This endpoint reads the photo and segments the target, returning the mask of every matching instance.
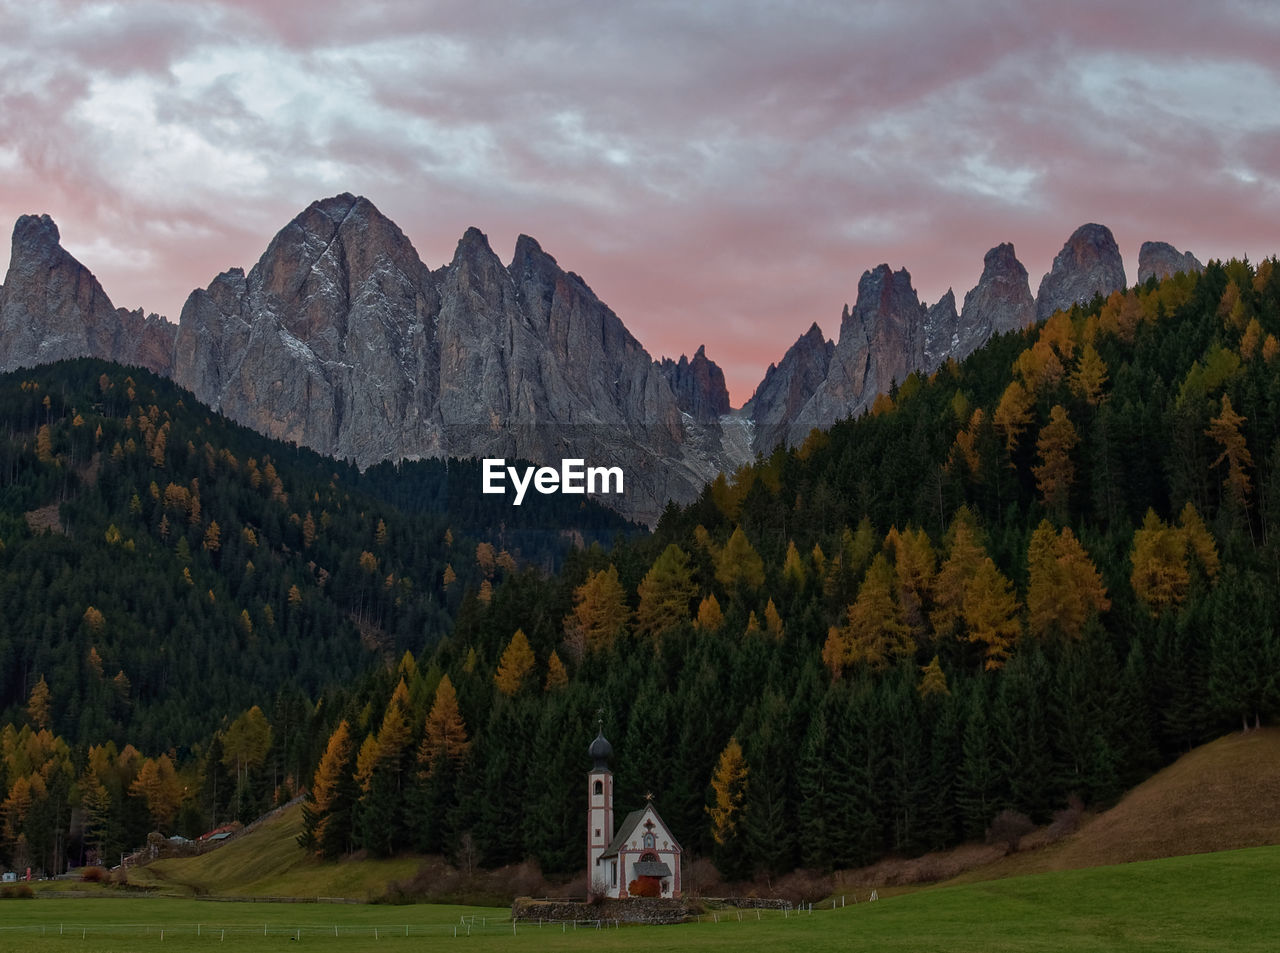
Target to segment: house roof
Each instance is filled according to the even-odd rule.
[[[678,853],[682,850],[668,826],[658,813],[651,801],[646,807],[628,814],[600,859],[604,859],[616,856],[632,837],[636,829],[641,823],[647,812],[651,812],[657,824],[661,826],[672,846]]]

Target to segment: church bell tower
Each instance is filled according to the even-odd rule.
[[[614,836],[613,797],[613,780],[607,762],[612,753],[612,747],[603,735],[601,723],[597,736],[587,750],[594,763],[588,775],[588,894],[592,898],[609,895],[612,886],[616,887],[616,860],[600,863],[600,857],[606,851]]]

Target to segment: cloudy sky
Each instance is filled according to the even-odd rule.
[[[53,214],[66,246],[97,274],[115,303],[177,317],[187,293],[231,265],[251,266],[277,230],[315,198],[346,191],[365,195],[402,227],[430,267],[446,263],[467,225],[479,226],[505,261],[522,231],[587,281],[655,356],[691,353],[701,343],[725,369],[735,405],[746,399],[764,371],[815,320],[831,337],[863,271],[881,262],[909,269],[924,300],[973,287],[988,247],[1012,240],[1035,285],[1072,229],[1090,220],[1112,227],[1134,281],[1138,245],[1157,238],[1207,258],[1280,253],[1280,3],[1263,0],[1082,0],[1042,2],[583,2],[348,2],[33,3],[0,0],[0,224],[29,211]]]

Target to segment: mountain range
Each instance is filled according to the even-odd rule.
[[[1008,243],[987,251],[981,277],[958,310],[951,290],[931,306],[920,301],[907,270],[881,265],[862,274],[854,306],[844,306],[838,338],[828,341],[816,323],[772,366],[743,408],[731,409],[723,372],[700,347],[692,358],[655,361],[607,305],[528,236],[519,236],[510,264],[504,265],[479,229],[467,229],[449,263],[433,270],[423,263],[407,236],[365,198],[344,194],[314,202],[278,233],[252,269],[231,268],[189,295],[177,325],[161,317],[115,307],[93,274],[61,246],[58,228],[48,215],[22,215],[15,224],[9,270],[0,289],[0,372],[83,355],[141,366],[171,378],[218,411],[258,431],[366,467],[384,460],[496,456],[552,462],[568,455],[625,469],[628,490],[618,508],[633,518],[654,523],[669,501],[688,502],[712,477],[864,410],[894,382],[968,355],[993,335],[1021,328],[1056,311],[1126,287],[1123,261],[1109,229],[1087,223],[1070,236],[1032,297],[1028,273]],[[1139,280],[1202,268],[1194,256],[1160,242],[1146,242],[1139,253]]]

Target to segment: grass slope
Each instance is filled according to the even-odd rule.
[[[382,896],[391,880],[407,879],[417,871],[421,860],[415,857],[323,863],[311,857],[296,844],[303,825],[301,805],[295,805],[242,837],[202,856],[161,860],[131,872],[131,882],[154,886],[166,893],[250,897],[323,897],[367,900]]]
[[[336,951],[383,951],[462,942],[477,950],[590,950],[596,953],[653,951],[830,951],[854,949],[964,953],[1011,951],[1058,951],[1076,953],[1103,951],[1271,951],[1280,932],[1280,905],[1274,903],[1274,885],[1280,877],[1280,848],[1271,847],[1020,877],[984,883],[935,888],[879,901],[782,919],[779,914],[732,916],[673,927],[568,930],[554,926],[521,925],[513,932],[503,910],[422,905],[406,907],[221,903],[163,899],[9,901],[0,904],[0,945],[14,953],[64,949],[70,941],[85,949],[158,949],[176,953],[206,949],[212,940],[223,950],[277,950],[291,940]],[[477,917],[471,937],[465,937],[466,917]]]
[[[966,882],[1037,872],[1068,870],[1280,843],[1280,727],[1270,727],[1247,733],[1235,733],[1196,748],[1127,793],[1115,807],[1087,820],[1076,833],[1044,848],[1015,854],[965,873],[955,880]]]

